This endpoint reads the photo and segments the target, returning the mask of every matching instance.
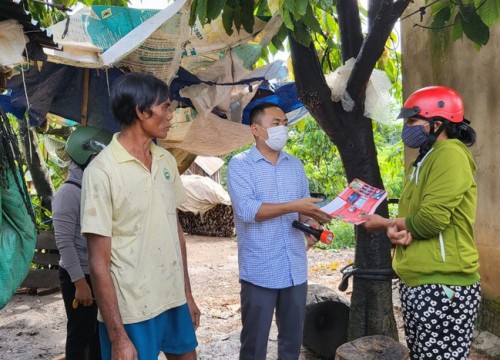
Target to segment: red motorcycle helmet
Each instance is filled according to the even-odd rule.
[[[409,96],[402,108],[398,118],[404,118],[419,117],[427,119],[436,117],[440,117],[454,123],[461,123],[464,119],[464,108],[462,99],[458,92],[451,88],[444,86],[430,86],[418,90]]]

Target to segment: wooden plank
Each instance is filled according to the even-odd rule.
[[[58,270],[44,269],[31,269],[25,279],[21,285],[21,287],[34,288],[56,288],[60,286]]]
[[[37,238],[36,247],[38,249],[42,249],[57,250],[55,239],[54,231],[39,231]]]
[[[49,266],[47,265],[58,266],[59,264],[60,256],[55,241],[55,236],[53,231],[39,231],[35,248],[37,249],[31,262],[36,265]],[[50,289],[59,288],[60,285],[59,280],[58,270],[54,269],[30,269],[29,273],[21,285],[21,287],[36,289]]]
[[[57,253],[49,253],[35,252],[34,255],[32,262],[38,265],[53,265],[58,266],[59,264],[60,255]]]

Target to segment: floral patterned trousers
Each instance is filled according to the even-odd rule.
[[[471,347],[474,324],[478,314],[478,310],[481,298],[481,291],[479,282],[469,286],[450,286],[435,284],[424,285],[415,287],[407,287],[401,281],[399,287],[407,345],[410,351],[412,360],[421,360],[425,359],[440,360],[448,359],[453,360],[466,360]]]

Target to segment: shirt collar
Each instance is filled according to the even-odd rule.
[[[112,140],[109,145],[115,157],[119,163],[130,161],[138,160],[130,154],[117,139],[119,132],[114,134]],[[151,141],[150,144],[150,150],[153,157],[160,157],[165,154],[160,147],[155,144]]]
[[[251,160],[255,162],[259,162],[257,161],[262,160],[269,162],[262,154],[257,148],[255,145],[250,149],[249,153]],[[280,155],[279,155],[277,163],[284,159],[288,159],[290,155],[283,151],[280,151]]]

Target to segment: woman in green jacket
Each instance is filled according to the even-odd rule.
[[[474,176],[476,165],[468,147],[475,143],[476,135],[463,116],[464,112],[462,98],[455,90],[441,85],[419,89],[407,99],[399,117],[405,119],[402,135],[402,140],[407,147],[420,149],[420,153],[405,175],[402,194],[400,199],[398,219],[387,219],[377,215],[366,215],[362,217],[367,221],[363,224],[368,231],[385,230],[394,248],[393,267],[400,280],[399,286],[406,336],[412,359],[467,359],[471,344],[473,328],[481,298],[478,254],[474,241],[474,226],[477,194]]]

